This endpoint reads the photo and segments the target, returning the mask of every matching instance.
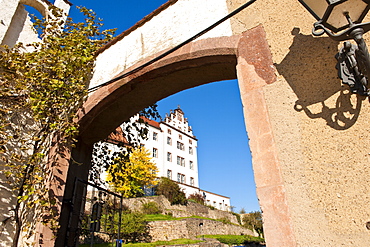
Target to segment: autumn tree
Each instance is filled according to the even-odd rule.
[[[123,196],[127,198],[140,196],[144,194],[143,186],[151,187],[157,184],[157,169],[156,164],[151,161],[151,156],[149,151],[143,147],[134,148],[129,152],[123,152],[116,157],[113,161],[113,163],[108,169],[107,181],[113,188],[117,193],[121,193]]]
[[[52,178],[51,168],[53,158],[49,157],[51,145],[58,142],[56,153],[62,153],[64,149],[69,149],[73,144],[78,133],[78,123],[76,119],[76,113],[86,99],[87,93],[87,87],[93,71],[96,51],[113,37],[114,30],[101,31],[102,21],[96,17],[95,13],[85,8],[79,8],[85,17],[85,22],[74,23],[71,18],[65,18],[57,7],[50,6],[49,15],[43,20],[35,19],[35,28],[42,33],[42,41],[30,44],[18,44],[11,48],[6,46],[0,47],[0,135],[1,175],[6,177],[6,182],[13,194],[14,202],[10,207],[9,217],[2,221],[2,226],[12,221],[15,226],[14,247],[18,245],[18,241],[21,233],[33,228],[29,223],[40,222],[48,223],[58,218],[53,209],[55,201],[49,194],[47,184]],[[29,215],[36,210],[37,214]],[[32,216],[32,221],[26,221]]]
[[[89,180],[95,184],[101,186],[106,186],[106,182],[104,177],[102,175],[113,165],[113,161],[117,158],[123,154],[127,155],[135,149],[140,147],[141,143],[148,138],[149,127],[148,123],[143,120],[146,119],[159,119],[160,117],[157,108],[157,104],[152,104],[154,105],[149,106],[142,110],[137,114],[128,120],[121,124],[122,133],[115,132],[114,130],[113,134],[122,134],[122,138],[124,138],[126,142],[122,143],[114,144],[110,143],[105,140],[97,142],[94,145],[91,164],[92,162],[91,168],[89,172]],[[131,147],[129,149],[126,147]]]

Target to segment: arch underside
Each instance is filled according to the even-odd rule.
[[[236,79],[237,51],[237,43],[239,36],[221,38],[225,40],[232,40],[231,45],[227,47],[216,47],[212,48],[212,44],[220,42],[220,38],[207,39],[207,42],[201,40],[195,43],[186,46],[157,63],[147,67],[133,75],[129,76],[102,88],[91,94],[83,109],[85,112],[81,120],[81,136],[84,141],[88,143],[92,143],[107,137],[112,131],[124,121],[146,107],[153,104],[162,99],[181,91],[208,83],[223,80]],[[146,62],[145,60],[127,70],[128,71],[137,67]]]
[[[87,152],[91,152],[92,144],[107,137],[112,131],[124,121],[144,108],[164,98],[181,91],[187,89],[211,82],[238,78],[246,125],[250,140],[257,193],[263,213],[265,234],[266,240],[272,246],[295,246],[295,238],[292,225],[279,163],[278,157],[263,91],[264,86],[273,83],[276,79],[275,72],[268,44],[262,26],[258,26],[239,35],[228,37],[211,38],[190,43],[175,52],[131,75],[100,88],[91,94],[79,113],[80,133],[80,141],[72,153],[72,159],[81,164],[89,164],[91,157]],[[70,199],[74,179],[79,178],[86,179],[89,165],[84,168],[72,162],[69,169],[67,183],[64,196]],[[68,220],[69,210],[67,204],[64,208],[65,213],[61,220],[61,224],[79,224],[75,219]],[[115,76],[121,75],[145,63],[157,55],[153,55]]]

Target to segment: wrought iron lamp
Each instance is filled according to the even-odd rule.
[[[337,41],[345,41],[343,46],[336,57],[338,61],[337,67],[339,76],[343,83],[349,85],[352,92],[357,93],[361,95],[370,96],[369,84],[370,76],[370,55],[366,44],[362,35],[370,30],[370,22],[365,23],[361,23],[368,12],[370,8],[370,0],[298,0],[317,20],[312,31],[314,36],[319,36],[325,33],[331,38]],[[349,40],[353,39],[357,45],[345,40]]]

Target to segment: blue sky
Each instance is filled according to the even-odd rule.
[[[216,82],[180,92],[158,102],[158,109],[161,116],[180,105],[189,121],[198,140],[198,155],[200,188],[232,198],[231,203],[237,213],[243,207],[247,212],[259,210],[259,206],[256,195],[247,134],[245,128],[238,85],[236,80],[229,81]],[[104,28],[118,28],[117,34],[123,32],[164,3],[166,0],[138,0],[134,1],[118,0],[103,1],[99,0],[69,0],[75,5],[71,7],[70,16],[79,21],[79,13],[74,6],[84,6],[95,11],[98,17],[103,18]]]

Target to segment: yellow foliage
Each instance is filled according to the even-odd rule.
[[[132,149],[129,154],[122,154],[115,158],[112,164],[108,170],[107,182],[111,185],[116,192],[120,193],[127,198],[132,197],[136,197],[143,194],[143,186],[150,187],[154,186],[158,183],[157,178],[157,173],[158,171],[155,163],[151,161],[151,156],[149,151],[143,147],[140,148]]]

